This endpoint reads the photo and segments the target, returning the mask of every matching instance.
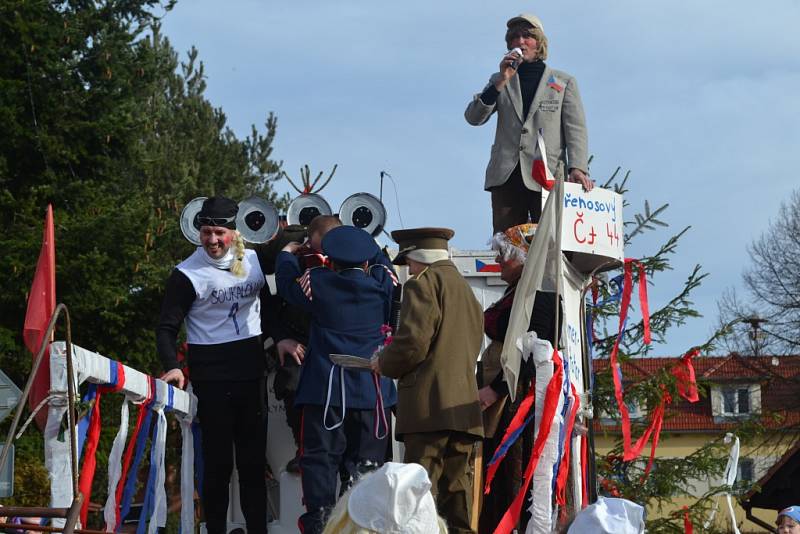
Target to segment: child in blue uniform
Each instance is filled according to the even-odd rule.
[[[308,511],[299,519],[303,534],[315,534],[322,531],[325,516],[337,500],[336,488],[340,465],[353,478],[366,469],[381,466],[386,456],[389,435],[387,422],[390,418],[389,410],[396,402],[396,392],[392,379],[380,378],[367,371],[345,370],[333,364],[328,356],[332,353],[346,354],[369,359],[385,338],[383,326],[388,323],[393,289],[397,281],[388,259],[383,257],[371,236],[361,229],[342,225],[328,232],[322,242],[322,250],[330,259],[332,268],[311,268],[302,273],[293,252],[301,245],[292,243],[283,248],[276,261],[276,284],[280,295],[289,302],[302,307],[311,313],[312,319],[308,349],[303,363],[295,403],[303,409],[301,471],[304,502]],[[368,261],[380,257],[379,263],[369,266]]]

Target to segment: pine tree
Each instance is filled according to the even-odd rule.
[[[650,509],[668,508],[677,496],[695,499],[688,511],[696,529],[708,519],[717,496],[724,491],[741,491],[745,487],[728,488],[718,483],[702,496],[696,497],[693,480],[720,480],[727,461],[729,446],[724,443],[721,435],[683,458],[657,458],[652,472],[645,478],[646,456],[631,462],[622,462],[623,448],[621,437],[609,454],[595,456],[600,494],[625,497]],[[690,297],[707,275],[697,264],[691,271],[676,295],[655,309],[651,301],[650,324],[653,342],[662,342],[675,333],[675,329],[700,315],[694,308]],[[664,369],[638,383],[625,383],[625,402],[646,408],[646,414],[652,414],[666,394],[675,401],[666,407],[666,418],[676,415],[673,407],[681,401],[671,369]],[[594,344],[595,357],[608,358],[617,337],[619,304],[612,302],[594,310],[598,338]],[[660,274],[671,269],[671,259],[677,253],[680,239],[691,228],[687,226],[671,236],[662,244],[641,258],[648,281],[658,284]],[[646,200],[643,209],[625,222],[625,243],[628,247],[638,238],[668,225],[662,218],[668,207],[665,203],[654,210]],[[602,413],[619,419],[610,367],[597,375],[593,395],[595,417]],[[644,341],[644,325],[642,320],[636,322],[628,321],[619,350],[620,361],[648,355],[652,349]],[[684,533],[683,514],[676,513],[664,518],[649,518],[647,524],[648,533]],[[685,348],[685,353],[696,349],[701,354],[708,354],[731,326],[723,326],[707,340]],[[743,421],[737,431],[739,438],[747,442],[764,433],[758,421]],[[618,169],[602,187],[612,188],[623,196],[628,190],[629,173],[620,179]],[[608,282],[621,273],[611,272],[600,276],[600,301],[619,289]],[[632,423],[634,440],[640,436],[649,420]],[[634,268],[634,282],[639,283],[639,273]],[[703,532],[713,532],[715,527],[711,525]],[[705,393],[700,382],[700,395]]]
[[[0,0],[0,220],[2,224],[0,267],[0,367],[20,385],[27,379],[31,358],[21,341],[28,292],[39,252],[45,208],[51,202],[56,215],[57,299],[70,307],[73,341],[145,372],[160,374],[153,333],[166,278],[175,264],[193,250],[179,231],[179,214],[185,203],[195,197],[222,193],[238,200],[257,193],[279,204],[287,199],[276,197],[270,184],[280,177],[281,164],[272,158],[272,145],[278,122],[272,114],[245,139],[238,138],[226,125],[226,115],[205,98],[205,76],[197,50],[192,49],[183,63],[160,31],[159,20],[174,4],[169,1],[88,2],[69,0],[63,2]],[[41,435],[30,429],[18,444],[17,470],[18,492],[28,505],[47,503],[47,489],[33,482],[42,471]],[[100,452],[95,488],[103,486],[105,456]],[[112,405],[103,412],[119,414]]]

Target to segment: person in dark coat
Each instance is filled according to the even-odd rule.
[[[292,243],[283,248],[276,261],[276,283],[279,294],[289,302],[308,311],[312,318],[309,342],[302,368],[295,400],[296,405],[302,407],[302,453],[300,459],[303,498],[307,511],[299,520],[303,534],[317,534],[323,530],[325,517],[337,500],[337,476],[341,465],[354,480],[361,472],[381,466],[385,458],[389,432],[389,410],[396,402],[396,390],[392,381],[364,371],[346,370],[331,363],[330,354],[344,354],[369,359],[385,340],[384,325],[388,323],[393,289],[397,281],[388,259],[380,255],[378,247],[371,236],[362,230],[347,225],[330,230],[322,240],[322,249],[331,262],[331,268],[316,267],[301,272],[295,252],[301,244]],[[381,263],[368,266],[369,259],[382,258]],[[343,489],[349,485],[349,480],[344,480]]]
[[[497,253],[496,261],[501,266],[501,279],[508,284],[503,296],[484,311],[484,332],[491,342],[481,357],[481,375],[478,380],[483,386],[478,393],[484,417],[485,437],[483,451],[484,469],[488,465],[535,376],[533,358],[522,362],[515,400],[510,400],[508,386],[504,379],[500,358],[518,282],[522,274],[530,243],[536,228],[536,224],[520,224],[493,235],[492,247]],[[496,473],[490,494],[484,496],[479,523],[479,533],[492,533],[521,488],[525,463],[532,453],[534,438],[534,425],[528,425],[519,439],[511,446]],[[553,344],[555,329],[556,302],[555,293],[540,291],[536,294],[528,331],[535,331],[539,339],[549,340]],[[530,515],[528,511],[529,503],[526,499],[518,527],[521,532],[525,531]]]
[[[308,341],[308,334],[310,326],[310,315],[304,309],[289,303],[279,295],[271,295],[268,308],[272,325],[272,345],[269,349],[271,368],[276,372],[272,385],[276,400],[283,402],[287,425],[291,431],[297,447],[297,454],[286,466],[286,471],[299,474],[299,453],[301,426],[301,411],[294,406],[294,400],[300,373],[300,368]],[[261,252],[266,260],[265,275],[274,275],[277,255],[285,245],[291,242],[304,242],[308,235],[307,227],[300,225],[290,225],[280,229],[278,235],[267,243],[255,247],[257,252]],[[307,267],[304,255],[300,259],[301,269]]]

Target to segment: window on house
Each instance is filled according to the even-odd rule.
[[[722,389],[723,407],[723,413],[727,415],[747,414],[751,413],[750,390],[746,387],[740,387],[736,388],[732,387]]]
[[[738,465],[736,482],[743,482],[752,483],[754,479],[754,460],[750,458],[740,458]]]

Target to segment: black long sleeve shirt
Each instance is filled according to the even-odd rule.
[[[536,293],[528,331],[534,331],[539,339],[554,342],[555,323],[556,301],[554,293],[541,291]],[[508,386],[504,379],[504,375],[501,371],[491,382],[490,387],[500,396],[509,395]],[[534,363],[531,359],[521,362],[520,383],[530,379],[535,373]],[[505,335],[510,319],[510,308],[508,314],[497,327]]]
[[[259,295],[261,302],[261,311],[262,335],[232,342],[205,345],[189,344],[188,358],[191,378],[198,381],[249,380],[263,376],[265,365],[262,337],[271,336],[271,329],[274,322],[271,318],[270,290],[266,281]],[[196,292],[190,280],[179,269],[174,269],[167,281],[159,319],[156,331],[156,346],[164,370],[168,370],[178,368],[176,342],[185,318],[188,314],[196,297]],[[259,256],[262,272],[266,272],[261,256]]]

